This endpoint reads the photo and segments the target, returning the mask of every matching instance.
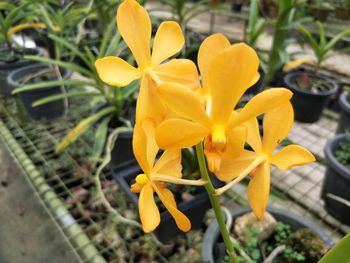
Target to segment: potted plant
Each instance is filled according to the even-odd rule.
[[[350,200],[350,195],[348,190],[350,186],[350,133],[339,134],[329,140],[326,145],[324,150],[326,159],[328,164],[322,190],[322,197],[325,201],[325,207],[328,212],[343,223],[350,225],[349,215],[350,211],[350,207],[345,203]],[[345,202],[338,202],[340,198],[346,201]]]
[[[262,221],[268,200],[270,181],[270,168],[272,164],[284,170],[294,166],[313,162],[316,158],[306,149],[297,145],[289,145],[276,153],[274,150],[290,131],[293,121],[293,110],[289,101],[292,95],[290,91],[284,88],[270,89],[255,95],[242,109],[232,112],[244,92],[258,79],[259,59],[255,51],[244,43],[232,44],[221,34],[210,35],[202,44],[199,50],[210,50],[210,52],[199,52],[198,58],[202,86],[199,86],[197,71],[190,71],[193,64],[188,61],[171,60],[165,64],[159,63],[180,51],[183,45],[183,38],[178,24],[174,22],[166,22],[160,25],[154,40],[152,54],[150,52],[151,23],[147,11],[134,0],[125,0],[118,8],[117,16],[118,28],[127,44],[131,49],[138,64],[136,68],[115,57],[106,57],[96,61],[96,68],[103,82],[119,86],[123,86],[142,76],[143,80],[140,85],[140,93],[137,99],[136,110],[136,121],[133,133],[133,152],[141,169],[130,188],[133,193],[139,193],[138,208],[143,231],[147,233],[154,231],[161,223],[161,209],[168,210],[180,230],[187,233],[191,228],[191,221],[178,207],[173,190],[174,185],[203,186],[208,195],[225,244],[230,262],[238,262],[233,242],[227,229],[218,196],[253,172],[248,188],[248,198],[255,215]],[[181,169],[181,149],[195,146],[197,159],[201,177],[192,179],[184,178]],[[264,113],[264,142],[261,141],[255,117]],[[226,185],[216,189],[209,176],[209,171],[222,181],[226,181]],[[174,63],[178,64],[175,81],[170,77],[175,68],[170,68]],[[246,141],[254,151],[243,150]],[[164,150],[157,160],[159,149]],[[118,74],[118,69],[122,68],[124,74]],[[186,75],[186,79],[178,79]]]
[[[310,45],[316,58],[316,60],[313,71],[296,71],[288,73],[284,78],[285,85],[293,91],[294,95],[292,101],[295,111],[296,120],[303,122],[309,122],[309,123],[317,121],[321,116],[323,110],[330,98],[338,92],[339,86],[335,81],[328,77],[319,73],[319,69],[325,59],[331,55],[331,51],[335,44],[345,36],[350,34],[350,30],[345,30],[338,34],[328,41],[325,32],[323,24],[318,21],[316,23],[319,35],[319,41],[315,38],[307,28],[301,25],[298,26],[298,29],[305,38],[305,39]]]
[[[20,86],[13,91],[13,94],[19,94],[46,90],[54,85],[66,86],[70,88],[61,93],[49,96],[43,92],[42,97],[31,103],[33,107],[40,107],[46,104],[55,102],[65,100],[71,97],[82,96],[87,96],[98,99],[99,104],[94,106],[89,116],[81,121],[63,138],[56,148],[56,152],[60,153],[68,146],[73,143],[83,134],[89,129],[95,128],[95,143],[93,149],[94,150],[92,158],[93,162],[97,162],[106,146],[107,137],[111,135],[115,129],[122,126],[126,127],[124,132],[120,133],[114,147],[110,146],[112,150],[111,156],[113,165],[117,165],[134,159],[131,146],[132,132],[130,128],[132,124],[135,105],[133,95],[136,91],[138,87],[138,83],[134,82],[125,87],[116,89],[109,86],[101,81],[98,75],[94,61],[100,57],[113,55],[122,53],[125,48],[121,43],[121,35],[115,32],[115,23],[113,20],[107,29],[96,54],[87,47],[84,47],[84,52],[81,51],[76,43],[72,40],[70,41],[57,34],[53,33],[48,36],[56,45],[60,50],[64,50],[71,55],[70,59],[60,57],[56,59],[31,56],[25,57],[29,60],[61,67],[67,71],[72,71],[80,74],[86,79],[65,79],[53,81],[47,80],[39,83]],[[74,58],[79,58],[81,65],[75,64]],[[73,89],[73,87],[78,87],[78,89]],[[130,131],[126,131],[127,127]]]
[[[243,3],[245,1],[241,0],[233,0],[232,3],[231,7],[231,11],[234,13],[240,13],[242,9]]]
[[[7,80],[10,89],[16,91],[17,88],[24,87],[19,95],[19,99],[27,115],[31,118],[37,120],[52,120],[64,116],[68,107],[63,99],[53,101],[37,107],[33,107],[32,104],[38,100],[51,96],[61,96],[64,92],[64,88],[59,83],[59,79],[67,80],[70,76],[70,71],[63,69],[57,72],[57,68],[42,64],[35,64],[20,68],[11,72],[8,77]],[[39,86],[47,81],[49,81],[51,85],[49,85],[44,89]],[[27,89],[27,92],[22,92]],[[56,83],[58,85],[52,85]]]
[[[298,215],[281,209],[271,208],[267,209],[268,213],[263,221],[257,221],[249,208],[239,208],[228,215],[231,226],[231,233],[237,239],[236,246],[241,259],[245,262],[282,262],[317,262],[334,244],[329,236],[313,223]],[[213,221],[206,230],[203,241],[202,250],[203,263],[226,262],[226,251],[223,249],[219,234],[219,228],[217,222]]]
[[[337,129],[337,133],[345,133],[346,130],[350,128],[350,103],[349,92],[349,88],[348,88],[340,95],[339,99],[339,103],[341,111],[340,114],[340,118]]]
[[[41,23],[32,23],[31,20],[32,16],[24,11],[31,3],[22,3],[18,6],[10,3],[1,3],[0,8],[1,12],[0,13],[0,93],[4,95],[11,95],[11,90],[7,82],[7,77],[10,72],[16,69],[34,63],[23,58],[24,55],[38,55],[41,53],[36,49],[31,49],[20,46],[13,42],[12,37],[17,32],[27,28],[39,28],[45,26]]]

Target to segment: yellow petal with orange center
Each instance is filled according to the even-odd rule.
[[[162,103],[156,91],[156,85],[148,76],[144,76],[141,82],[140,89],[137,101],[136,108],[136,122],[140,122],[144,119],[148,118],[152,118],[156,124],[160,123],[165,117],[167,113],[165,108]]]
[[[251,118],[255,117],[263,113],[265,113],[273,109],[290,100],[292,96],[292,92],[285,88],[271,88],[273,89],[266,90],[258,94],[252,98],[236,116],[231,117],[229,125],[230,127],[238,125],[243,123]]]
[[[137,63],[140,68],[144,69],[151,65],[150,45],[151,33],[151,22],[149,16],[147,12],[137,1],[133,0],[126,0],[121,3],[118,9],[116,17],[117,22],[118,30],[125,42],[132,52]]]
[[[230,42],[229,41],[224,35],[220,33],[216,33],[208,37],[202,42],[198,51],[198,66],[201,73],[202,78],[202,82],[206,83],[205,82],[205,80],[207,76],[207,69],[209,64],[214,57],[221,52],[226,48],[230,46]],[[205,83],[203,86],[206,87]]]
[[[154,39],[152,53],[152,66],[156,66],[168,58],[174,55],[179,52],[182,48],[184,44],[185,40],[180,27],[178,23],[171,21],[161,22]]]
[[[258,56],[254,50],[245,44],[241,43],[239,44],[235,44],[225,49],[213,58],[208,66],[207,72],[208,76],[206,77],[212,102],[211,113],[212,120],[219,124],[225,125],[228,121],[235,106],[239,99],[248,88],[250,83],[257,73],[259,62]]]
[[[264,133],[263,140],[263,151],[266,155],[270,156],[274,150],[281,141],[286,138],[293,125],[294,115],[293,107],[289,101],[272,110],[268,112],[264,115],[263,124],[263,129]]]
[[[155,164],[152,170],[152,173],[163,174],[169,176],[180,178],[182,177],[181,170],[182,172],[181,157],[181,150],[179,149],[177,150],[171,150],[165,151]]]
[[[260,220],[262,220],[266,209],[269,197],[270,187],[270,164],[264,162],[257,167],[252,173],[252,177],[249,182],[247,191],[248,201],[254,213],[258,218]]]
[[[165,63],[153,67],[154,71],[162,83],[168,82],[172,82],[184,85],[188,88],[195,89],[199,87],[199,78],[197,69],[194,63],[187,59],[173,59]]]
[[[276,165],[279,169],[283,170],[287,170],[294,166],[297,166],[307,164],[315,161],[316,160],[312,153],[305,148],[301,146],[297,145],[288,145],[281,150],[275,154],[272,155],[269,159],[270,163]]]
[[[105,57],[101,59],[96,60],[95,64],[97,72],[101,80],[109,85],[114,86],[126,86],[132,82],[132,81],[137,79],[141,77],[142,73],[137,69],[132,66],[122,59],[118,57],[108,56],[110,57]]]
[[[204,126],[210,127],[211,123],[209,118],[206,113],[200,96],[196,93],[182,85],[173,83],[165,83],[157,86],[157,92],[163,103],[171,110],[176,114],[184,118],[195,121],[202,124]]]
[[[135,157],[141,168],[146,174],[150,174],[151,170],[153,166],[156,155],[159,150],[155,140],[155,126],[152,120],[146,119],[141,122],[136,123],[134,128],[133,141],[133,150]]]
[[[209,130],[204,126],[198,123],[180,119],[169,119],[159,124],[156,130],[156,139],[158,146],[162,149],[168,149],[166,150],[187,148],[197,144],[208,134]]]
[[[191,227],[191,223],[189,219],[182,212],[177,209],[176,203],[173,195],[169,189],[161,187],[154,186],[154,188],[158,196],[166,208],[172,216],[174,219],[178,228],[184,232],[190,231]]]
[[[140,218],[144,232],[148,233],[152,231],[159,225],[160,221],[160,214],[155,202],[153,189],[151,184],[146,184],[142,189],[140,193],[138,206]]]

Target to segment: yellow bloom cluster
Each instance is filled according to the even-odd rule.
[[[292,96],[291,92],[284,88],[268,89],[255,96],[242,109],[234,110],[238,102],[246,90],[254,84],[259,78],[258,68],[259,60],[255,51],[244,43],[232,44],[221,34],[215,34],[204,40],[199,49],[198,58],[199,76],[195,64],[187,59],[168,59],[181,50],[184,44],[184,37],[178,24],[174,22],[163,22],[156,33],[151,53],[151,22],[146,10],[134,0],[125,0],[120,6],[117,13],[117,22],[118,30],[134,56],[138,67],[134,67],[118,57],[108,57],[97,60],[96,65],[99,76],[104,82],[114,86],[125,86],[136,79],[140,79],[140,89],[136,109],[136,122],[133,139],[133,148],[136,159],[144,173],[137,176],[136,181],[131,187],[131,191],[140,193],[139,202],[139,212],[144,231],[151,232],[160,224],[160,214],[154,199],[155,192],[173,217],[178,227],[185,232],[191,228],[191,224],[187,217],[177,209],[173,194],[167,187],[167,183],[201,185],[205,183],[201,180],[182,180],[181,149],[193,146],[204,140],[205,153],[209,169],[221,180],[227,182],[226,186],[216,191],[218,195],[250,174],[251,178],[248,188],[248,200],[255,214],[261,219],[265,211],[269,195],[270,179],[270,166],[274,165],[284,170],[296,165],[306,164],[315,160],[314,156],[305,148],[295,145],[290,145],[275,153],[274,149],[287,135],[293,125],[293,110],[289,101]],[[264,136],[261,142],[256,116],[264,114]],[[156,162],[156,156],[160,148],[166,150]],[[254,151],[243,150],[245,143],[249,144]]]

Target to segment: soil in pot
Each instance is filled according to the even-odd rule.
[[[240,247],[238,255],[240,262],[247,262],[247,258],[254,262],[262,262],[270,256],[271,257],[276,250],[279,251],[274,257],[272,262],[278,263],[295,262],[315,263],[326,253],[333,243],[323,232],[310,222],[300,217],[285,211],[277,209],[270,209],[270,213],[266,213],[263,221],[258,221],[254,214],[247,208],[242,208],[232,213],[232,218],[233,222],[231,232],[238,242]],[[218,227],[215,221],[208,229],[205,234],[202,250],[203,260],[205,263],[227,262],[226,250],[221,238]]]
[[[340,118],[337,129],[337,133],[344,133],[345,131],[350,129],[350,97],[348,92],[343,92],[339,98],[339,103],[341,110],[340,114]]]
[[[63,93],[63,88],[59,86],[55,86],[42,89],[19,93],[18,95],[20,102],[21,108],[25,111],[26,115],[33,119],[37,120],[41,120],[43,119],[48,120],[55,119],[61,117],[65,114],[66,110],[66,100],[63,99],[54,101],[40,106],[34,107],[31,105],[38,100],[50,96]],[[9,85],[13,88],[17,88],[24,84],[31,84],[48,81],[57,80],[57,75],[53,68],[49,68],[48,66],[40,64],[35,65],[31,65],[14,71],[8,76],[8,81]],[[67,70],[63,69],[60,71],[62,78],[67,79],[70,74]]]
[[[15,70],[22,67],[33,64],[37,62],[27,61],[22,58],[25,55],[39,55],[40,53],[37,49],[21,48],[14,48],[10,49],[6,47],[2,47],[0,50],[0,93],[7,96],[11,95],[12,90],[8,83],[7,78],[10,73]]]
[[[325,208],[330,214],[345,224],[350,225],[350,207],[345,203],[350,201],[350,134],[339,134],[328,141],[325,147],[325,154],[328,164],[322,190],[322,196],[325,202]]]
[[[331,97],[336,94],[340,86],[332,80],[325,76],[319,75],[305,71],[297,71],[288,73],[284,78],[285,86],[293,92],[293,96],[291,100],[294,109],[295,115],[295,119],[298,121],[308,123],[316,122],[321,116],[324,108]]]

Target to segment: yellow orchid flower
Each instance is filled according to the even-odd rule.
[[[207,70],[210,63],[213,58],[225,49],[231,45],[228,39],[224,35],[220,33],[216,33],[206,38],[201,44],[198,53],[198,67],[202,77],[202,88],[197,90],[202,96],[206,97],[210,104],[210,97],[208,84],[206,78],[208,75]],[[259,72],[255,72],[257,73],[251,81],[250,86],[254,85],[258,80],[260,76]]]
[[[243,127],[243,123],[251,118],[268,111],[291,98],[292,93],[284,88],[277,88],[264,91],[252,98],[240,112],[232,111],[244,92],[248,89],[255,78],[258,70],[259,60],[255,51],[245,44],[241,43],[228,46],[212,58],[207,59],[208,63],[201,66],[202,77],[210,98],[204,106],[200,95],[175,83],[165,83],[158,86],[157,91],[163,103],[176,114],[182,118],[174,118],[166,120],[157,127],[156,137],[159,147],[163,149],[178,149],[193,146],[205,138],[205,151],[210,171],[214,172],[219,170],[221,161],[223,155],[228,155],[232,158],[237,157],[243,150],[246,137],[246,128]]]
[[[160,83],[169,81],[183,84],[190,88],[194,88],[198,87],[199,83],[197,70],[195,65],[192,61],[185,59],[173,59],[164,63],[163,62],[180,51],[184,44],[184,37],[180,27],[176,22],[170,21],[163,22],[159,27],[156,33],[153,44],[152,55],[150,50],[151,30],[151,22],[147,11],[139,4],[134,0],[126,0],[119,6],[116,17],[119,32],[130,49],[137,63],[138,67],[134,67],[119,57],[110,56],[100,59],[95,62],[96,68],[100,78],[106,83],[112,86],[125,86],[137,79],[141,79],[140,92],[137,104],[137,110],[136,115],[137,120],[141,120],[147,117],[151,117],[157,121],[162,120],[164,113],[164,108],[155,91],[156,85]]]
[[[182,231],[186,232],[190,230],[191,224],[188,218],[181,212],[177,208],[174,197],[171,191],[166,188],[166,183],[170,183],[196,185],[202,185],[206,183],[202,180],[191,180],[181,179],[182,175],[181,154],[181,150],[173,150],[165,151],[155,164],[155,159],[159,149],[154,139],[155,125],[151,119],[146,119],[135,125],[134,131],[138,135],[133,137],[133,148],[135,157],[139,164],[143,172],[136,177],[136,181],[131,187],[131,192],[140,193],[139,200],[139,212],[144,232],[151,232],[160,224],[160,214],[154,199],[154,191],[168,211],[173,217],[177,225]]]
[[[254,151],[244,150],[242,154],[238,158],[233,160],[228,158],[223,159],[220,169],[216,174],[219,179],[226,182],[233,180],[225,186],[216,190],[217,194],[221,194],[248,175],[250,172],[251,178],[248,187],[247,195],[250,206],[257,217],[261,220],[265,212],[268,200],[270,188],[270,178],[271,164],[282,170],[287,170],[292,167],[307,164],[315,161],[315,157],[305,148],[301,146],[292,144],[282,148],[279,152],[274,152],[279,143],[286,138],[293,125],[294,114],[292,106],[290,102],[286,102],[280,106],[266,113],[263,122],[263,132],[264,130],[263,140],[261,141],[258,124],[256,118],[249,120],[245,124],[248,129],[247,141]]]

